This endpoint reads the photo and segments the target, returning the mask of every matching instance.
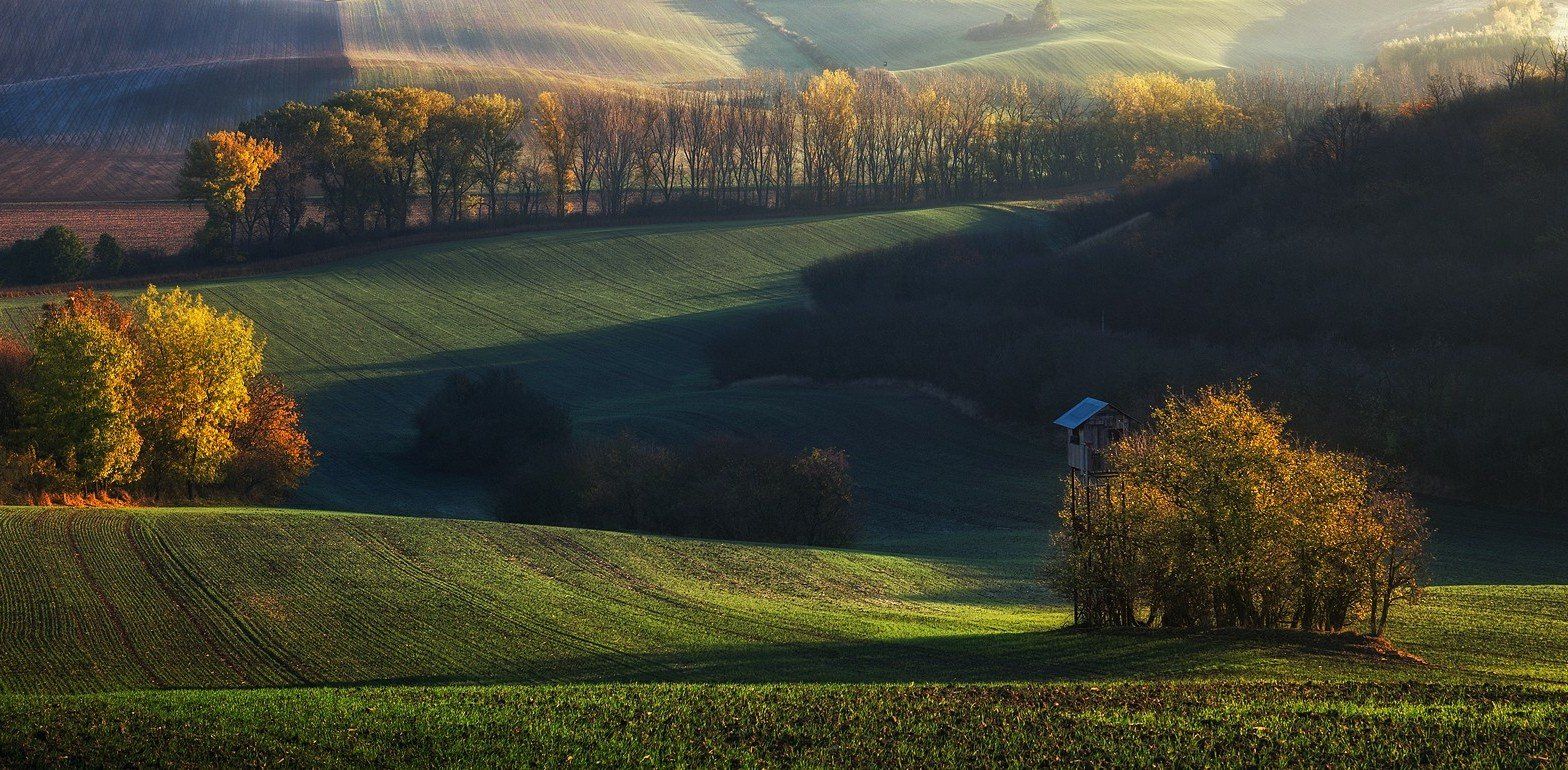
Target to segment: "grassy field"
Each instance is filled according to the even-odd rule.
[[[609,682],[836,682],[855,683],[1127,680],[1436,681],[1568,686],[1568,586],[1438,586],[1417,607],[1400,610],[1390,635],[1429,665],[1388,660],[1341,640],[1306,634],[1080,632],[1066,628],[1071,612],[1046,592],[1037,578],[1038,562],[994,554],[942,558],[738,544],[482,522],[284,511],[9,509],[0,514],[0,692],[15,694],[91,692],[155,688]],[[1568,582],[1546,567],[1537,579]]]
[[[353,59],[385,59],[492,67],[517,67],[582,75],[665,83],[738,76],[754,68],[803,69],[808,62],[783,39],[757,28],[734,2],[654,2],[647,0],[539,0],[523,3],[496,0],[357,0],[339,5],[345,52]]]
[[[0,140],[0,202],[168,198],[178,153],[198,133],[227,125],[288,100],[320,100],[336,90],[361,85],[425,85],[463,93],[498,91],[520,95],[582,81],[674,85],[736,76],[753,69],[811,70],[808,57],[733,0],[348,0],[332,3],[291,0],[67,0],[58,3],[0,0]],[[917,79],[924,73],[958,70],[1007,76],[1083,79],[1110,72],[1160,69],[1209,74],[1234,66],[1344,65],[1370,59],[1380,41],[1441,27],[1442,20],[1483,0],[1394,0],[1375,4],[1348,0],[1061,0],[1064,28],[1043,36],[987,41],[967,40],[966,30],[1013,13],[1028,16],[1034,0],[758,0],[763,13],[814,39],[831,58],[854,67],[885,66]]]
[[[411,415],[448,372],[485,365],[515,365],[537,386],[569,403],[583,431],[609,436],[627,428],[659,439],[682,442],[720,431],[754,435],[793,445],[833,445],[848,450],[878,530],[944,532],[948,521],[1040,522],[1054,496],[1057,455],[1037,437],[1018,436],[967,418],[939,401],[885,386],[826,390],[784,383],[719,388],[711,380],[702,348],[713,335],[750,314],[803,301],[795,271],[827,256],[948,232],[1034,223],[1038,213],[999,207],[963,206],[919,211],[821,218],[563,231],[458,242],[393,251],[298,272],[232,280],[189,287],[254,319],[269,339],[267,364],[301,395],[307,427],[325,457],[299,500],[304,505],[353,511],[483,516],[489,503],[475,486],[412,475],[399,457],[412,440]],[[0,311],[13,330],[23,330],[42,300],[23,298],[0,302]]]
[[[0,699],[0,762],[35,765],[540,766],[575,765],[889,767],[1077,766],[1549,767],[1568,763],[1568,695],[1511,689],[1414,686],[1155,686],[1102,687],[655,687],[373,689],[111,695],[58,700]]]

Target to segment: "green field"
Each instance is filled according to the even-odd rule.
[[[1380,41],[1398,38],[1481,2],[1436,2],[1432,0],[1395,0],[1373,3],[1346,0],[1058,0],[1063,28],[1041,35],[985,41],[967,40],[963,32],[974,26],[1001,19],[1005,12],[1028,17],[1035,0],[862,0],[850,4],[812,0],[760,0],[763,9],[814,40],[837,59],[861,65],[885,65],[898,72],[916,75],[937,71],[978,72],[1001,77],[1061,78],[1080,81],[1109,73],[1163,70],[1186,74],[1214,74],[1233,67],[1351,66],[1371,59]]]
[[[1558,766],[1568,758],[1568,585],[1441,585],[1396,617],[1391,636],[1427,663],[1391,660],[1316,634],[1085,632],[1066,628],[1071,613],[1040,588],[1031,565],[1000,548],[951,559],[737,544],[479,522],[289,511],[8,509],[0,518],[0,765],[232,765],[757,764],[960,767],[1078,761],[1105,767],[1187,762],[1212,766]],[[1461,528],[1440,547],[1455,575],[1489,574],[1501,561],[1520,580],[1565,582],[1561,532],[1506,520],[1472,543]],[[1476,511],[1442,511],[1439,524],[1458,524]]]
[[[963,682],[1146,679],[1409,680],[1568,686],[1568,586],[1439,585],[1418,606],[1400,611],[1390,635],[1429,665],[1387,661],[1317,635],[1226,633],[1084,633],[1067,628],[1071,613],[1041,587],[1033,565],[1004,555],[943,558],[751,545],[467,521],[236,509],[138,511],[10,509],[0,516],[0,693],[62,693],[160,688],[674,681],[723,682]],[[1568,582],[1543,565],[1540,579]]]
[[[1104,687],[722,687],[424,688],[111,695],[48,701],[0,698],[0,762],[35,765],[540,766],[578,765],[884,767],[1096,766],[1357,767],[1552,767],[1568,761],[1568,695],[1497,687],[1365,686],[1154,686]]]
[[[1388,658],[1351,640],[1285,633],[1084,632],[1067,628],[1071,612],[1040,583],[1061,460],[1054,442],[972,419],[944,401],[890,384],[823,388],[789,381],[716,386],[701,353],[712,336],[755,313],[803,302],[797,268],[834,254],[964,229],[1045,225],[1040,212],[1025,207],[965,206],[901,213],[536,233],[391,251],[310,270],[192,286],[213,301],[252,315],[270,338],[269,364],[301,393],[311,432],[328,455],[302,497],[312,505],[399,513],[481,517],[489,507],[477,487],[415,474],[399,457],[410,439],[409,415],[448,371],[505,363],[569,404],[584,431],[605,435],[628,427],[673,442],[724,429],[793,444],[835,444],[849,450],[869,520],[856,550],[763,546],[449,519],[275,510],[0,509],[0,765],[136,762],[338,764],[604,762],[967,765],[1069,756],[1106,764],[1278,762],[1548,764],[1562,759],[1568,676],[1568,528],[1546,515],[1433,501],[1435,588],[1395,616],[1390,637],[1425,664]],[[38,298],[0,304],[11,328],[25,327]],[[908,681],[987,687],[909,688]]]

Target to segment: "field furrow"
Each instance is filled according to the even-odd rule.
[[[84,554],[77,531],[77,521],[81,513],[75,509],[64,512],[64,533],[74,562],[86,583],[101,605],[111,633],[122,646],[127,657],[153,687],[164,687],[166,681],[161,673],[148,664],[127,627],[125,620],[100,581],[95,577]],[[121,579],[134,577],[135,573],[113,569],[109,574],[110,585],[118,587]]]

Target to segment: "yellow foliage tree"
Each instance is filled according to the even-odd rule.
[[[477,176],[486,193],[488,214],[493,219],[499,215],[501,191],[521,175],[521,154],[523,146],[519,133],[526,120],[526,109],[520,101],[498,94],[470,96],[458,104],[456,109],[467,130],[467,138],[472,145]]]
[[[137,302],[139,346],[142,352],[142,365],[136,379],[139,427],[146,444],[143,461],[154,490],[181,483],[192,496],[197,486],[213,483],[236,450],[230,432],[245,419],[249,398],[248,384],[261,370],[263,345],[249,320],[233,313],[218,313],[199,297],[178,288],[163,293],[150,286]]]
[[[187,199],[202,200],[213,219],[224,223],[230,246],[234,239],[236,221],[245,208],[248,195],[260,185],[263,174],[282,158],[279,149],[269,140],[253,138],[240,131],[219,131],[193,142],[188,149],[180,180],[180,191]]]
[[[564,103],[558,94],[546,91],[539,94],[534,107],[532,123],[543,150],[550,171],[553,190],[556,202],[556,216],[564,217],[566,210],[566,190],[571,177],[572,161],[577,152],[580,141],[578,130],[568,119]]]
[[[1223,150],[1228,140],[1244,124],[1245,116],[1240,109],[1226,102],[1212,80],[1182,78],[1171,73],[1157,72],[1105,78],[1093,84],[1094,93],[1107,104],[1133,155],[1144,147],[1156,146],[1179,155]]]
[[[21,406],[21,442],[33,448],[39,457],[51,459],[64,476],[88,487],[135,482],[142,441],[135,424],[134,384],[139,362],[136,346],[123,334],[105,323],[105,319],[91,312],[75,312],[69,307],[46,313],[30,334],[34,355],[19,401]]]
[[[1245,384],[1227,388],[1206,388],[1189,397],[1172,396],[1151,415],[1147,428],[1111,447],[1108,460],[1118,474],[1102,489],[1104,502],[1088,510],[1073,503],[1063,507],[1059,560],[1053,567],[1059,587],[1076,596],[1090,623],[1125,625],[1287,627],[1338,632],[1357,616],[1367,618],[1370,633],[1381,634],[1391,602],[1414,596],[1426,534],[1424,514],[1404,496],[1380,489],[1368,464],[1357,457],[1298,444],[1289,438],[1282,413],[1255,405]]]
[[[859,119],[855,107],[859,87],[854,77],[844,70],[825,70],[822,74],[811,79],[801,96],[802,111],[805,118],[805,138],[808,143],[808,175],[815,177],[819,202],[824,202],[829,181],[836,181],[841,203],[847,203],[847,179],[854,146],[854,138]]]

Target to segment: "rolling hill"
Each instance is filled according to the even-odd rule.
[[[97,1],[0,0],[0,135],[0,201],[169,198],[180,149],[195,135],[289,100],[319,100],[342,88],[375,85],[425,85],[459,92],[500,91],[520,94],[575,83],[676,85],[739,75],[750,69],[811,70],[810,58],[736,0],[528,0],[387,0]],[[1334,0],[1063,0],[1064,27],[1044,37],[981,41],[966,40],[967,29],[1033,8],[1029,0],[760,0],[756,7],[768,18],[812,39],[836,61],[855,67],[882,66],[912,74],[954,70],[1009,76],[1084,78],[1107,72],[1156,69],[1202,74],[1241,64],[1279,66],[1347,64],[1369,59],[1380,41],[1402,36],[1482,0],[1410,0],[1373,4]]]
[[[664,441],[687,441],[720,431],[752,435],[793,445],[833,445],[847,450],[871,508],[873,534],[939,532],[976,522],[1039,523],[1055,500],[1056,453],[1035,437],[1021,436],[971,420],[941,401],[888,385],[821,390],[787,382],[718,387],[709,374],[703,347],[720,331],[752,314],[804,301],[796,270],[828,256],[955,231],[1022,225],[1040,221],[1037,211],[986,206],[959,206],[898,213],[546,232],[400,249],[302,271],[191,285],[209,300],[252,317],[269,339],[268,366],[300,394],[309,432],[325,457],[299,498],[302,504],[349,511],[484,516],[490,507],[482,491],[470,484],[413,475],[399,457],[412,441],[411,416],[449,371],[488,365],[516,366],[531,383],[569,404],[582,432],[611,436],[627,428]],[[0,311],[13,333],[26,328],[41,299],[0,300]]]
[[[1066,629],[1072,613],[1040,588],[1033,563],[986,556],[943,558],[751,545],[493,523],[271,510],[132,510],[8,509],[0,512],[0,648],[8,665],[0,680],[2,693],[62,693],[164,688],[681,681],[708,682],[937,682],[1139,680],[1429,681],[1568,686],[1568,585],[1439,585],[1417,607],[1400,609],[1391,635],[1428,665],[1397,662],[1330,637],[1264,633],[1085,633]],[[1530,579],[1568,583],[1561,564],[1537,563]]]
[[[317,505],[405,514],[483,515],[487,507],[477,488],[412,473],[397,457],[410,438],[408,416],[447,371],[491,364],[517,365],[531,382],[568,402],[584,431],[605,434],[628,428],[673,442],[724,429],[790,443],[831,443],[849,450],[868,512],[862,551],[834,551],[742,545],[468,521],[239,509],[146,511],[17,509],[0,513],[0,657],[13,662],[0,681],[8,692],[66,692],[168,687],[620,681],[910,681],[1076,680],[1132,677],[1377,679],[1413,671],[1302,636],[1083,634],[1063,630],[1068,613],[1039,583],[1060,464],[1055,445],[974,420],[942,400],[884,383],[825,388],[790,382],[714,386],[701,351],[714,333],[755,313],[803,302],[796,270],[827,255],[944,232],[1039,224],[1038,211],[1005,207],[960,206],[886,214],[547,232],[400,249],[308,270],[195,285],[210,300],[252,315],[269,337],[269,361],[301,393],[310,429],[327,455],[302,497]],[[1435,504],[1437,589],[1396,619],[1394,637],[1430,662],[1421,678],[1552,683],[1568,681],[1568,631],[1561,612],[1568,575],[1562,526],[1527,512]],[[12,328],[26,324],[39,299],[24,297],[0,306]]]
[[[397,458],[409,439],[408,416],[447,371],[484,365],[517,365],[535,385],[567,401],[585,432],[605,434],[628,428],[673,441],[725,429],[797,444],[832,443],[850,450],[870,521],[858,550],[764,546],[462,520],[244,508],[139,510],[0,508],[0,764],[145,763],[335,765],[575,761],[711,764],[718,761],[954,766],[1061,757],[1147,765],[1175,755],[1225,765],[1316,760],[1337,765],[1562,758],[1568,682],[1568,530],[1533,513],[1434,503],[1436,585],[1395,616],[1390,635],[1424,665],[1350,639],[1286,633],[1081,632],[1067,628],[1071,613],[1038,579],[1061,460],[1053,443],[972,420],[945,401],[888,383],[821,388],[790,381],[714,385],[702,349],[721,330],[759,312],[804,303],[796,270],[831,255],[943,233],[1045,224],[1036,210],[1002,206],[959,206],[901,213],[543,232],[399,249],[312,269],[192,285],[215,303],[250,314],[270,337],[269,362],[302,395],[310,430],[328,456],[303,496],[311,504],[406,514],[479,515],[484,495],[466,485],[413,475]],[[0,302],[12,331],[27,324],[38,297]]]

